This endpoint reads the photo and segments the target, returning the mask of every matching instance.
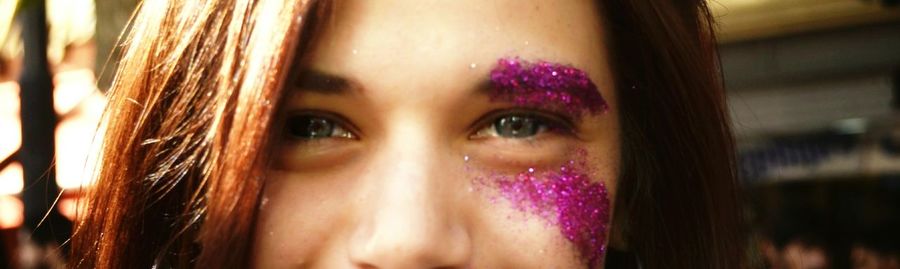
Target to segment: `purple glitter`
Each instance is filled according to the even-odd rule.
[[[590,266],[594,266],[599,264],[606,250],[606,241],[610,209],[607,189],[602,182],[592,182],[587,175],[576,170],[574,161],[560,167],[559,171],[547,171],[537,176],[533,167],[512,177],[508,176],[498,176],[490,182],[483,182],[495,186],[500,192],[502,196],[510,202],[515,209],[537,215],[550,223],[559,227],[564,237],[573,243]]]
[[[575,117],[579,117],[586,113],[594,114],[604,112],[608,109],[608,104],[585,72],[571,66],[542,61],[533,64],[518,58],[501,58],[491,72],[490,77],[494,87],[490,95],[491,101],[501,101],[510,102],[520,106],[541,107],[564,112]]]

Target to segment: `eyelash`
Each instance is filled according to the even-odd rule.
[[[485,139],[493,137],[508,139],[532,139],[548,131],[565,134],[577,134],[574,123],[568,118],[544,112],[527,109],[517,109],[505,109],[492,111],[477,121],[471,129],[469,139]],[[287,118],[284,129],[285,135],[294,140],[311,141],[328,138],[349,139],[359,139],[357,129],[341,116],[329,112],[319,111],[304,111],[295,113]],[[532,124],[537,125],[534,134],[512,137],[504,136],[498,132],[498,123],[504,120],[511,124]],[[329,132],[326,134],[318,134],[311,131],[313,127],[328,127],[320,131]],[[329,126],[311,126],[309,125],[327,123]],[[513,136],[518,135],[513,131]],[[310,133],[299,133],[305,131]]]

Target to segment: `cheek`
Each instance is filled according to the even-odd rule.
[[[476,226],[478,230],[473,232],[478,235],[480,244],[474,246],[473,252],[479,255],[483,255],[479,268],[583,268],[584,264],[580,259],[574,246],[561,236],[558,229],[544,220],[536,217],[530,213],[524,213],[516,210],[504,199],[486,202],[492,204],[484,210],[487,215],[480,217]]]
[[[473,182],[479,189],[489,191],[492,200],[502,199],[515,210],[537,218],[556,228],[558,235],[566,239],[575,249],[583,262],[594,265],[599,264],[605,254],[611,211],[609,193],[605,182],[596,178],[592,178],[590,171],[585,152],[581,150],[573,155],[575,159],[555,168],[527,168],[517,174],[489,172],[474,177]]]
[[[339,192],[332,182],[325,180],[298,180],[288,172],[271,172],[260,202],[260,208],[256,226],[253,248],[253,257],[255,268],[268,268],[304,265],[329,248],[327,244],[329,237],[334,235],[339,228],[342,217],[337,213],[345,211],[340,199],[333,199]]]

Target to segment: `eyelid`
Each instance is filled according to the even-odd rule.
[[[535,109],[523,108],[507,108],[493,110],[474,122],[469,129],[470,137],[473,136],[483,129],[502,117],[514,115],[524,115],[534,117],[549,125],[551,131],[555,131],[578,138],[579,128],[571,119],[555,113],[547,112]]]
[[[288,112],[287,118],[299,116],[311,116],[324,118],[333,121],[342,128],[351,133],[354,137],[350,139],[360,140],[362,135],[358,127],[351,122],[345,117],[339,114],[332,112],[323,110],[315,109],[301,109]]]

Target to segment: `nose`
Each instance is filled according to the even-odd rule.
[[[462,178],[450,178],[454,173],[447,173],[447,164],[439,160],[438,153],[434,146],[414,139],[404,139],[388,147],[367,175],[362,179],[369,187],[359,205],[360,220],[351,238],[349,253],[351,261],[360,268],[463,268],[468,263],[471,255],[470,238],[461,218],[461,209],[456,204],[455,186]]]

